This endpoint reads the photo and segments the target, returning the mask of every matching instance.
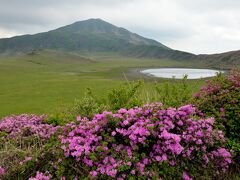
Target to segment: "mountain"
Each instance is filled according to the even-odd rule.
[[[129,46],[145,45],[148,46],[156,46],[162,49],[171,49],[156,41],[145,38],[134,33],[132,33],[125,29],[117,27],[100,19],[88,19],[90,20],[81,21],[47,32],[37,34],[33,35],[26,35],[14,37],[12,38],[0,39],[0,53],[23,52],[27,52],[32,50],[43,49],[49,49],[71,51],[120,51],[124,49]]]
[[[188,53],[174,50],[154,40],[146,38],[131,32],[123,28],[115,26],[111,24],[100,19],[88,19],[90,20],[81,21],[53,30],[46,32],[36,34],[32,35],[28,35],[18,36],[10,38],[0,39],[0,55],[6,55],[28,53],[35,50],[42,50],[46,49],[75,52],[87,51],[90,52],[113,52],[121,54],[127,56],[132,56],[142,58],[148,57],[149,58],[160,58],[183,59],[194,56],[193,54]]]
[[[208,55],[199,55],[194,59],[201,62],[206,63],[210,66],[212,67],[216,67],[221,69],[228,68],[226,69],[233,67],[240,67],[240,50],[236,51],[232,51],[223,53]]]
[[[163,58],[177,60],[183,60],[196,62],[200,62],[209,66],[216,67],[220,67],[220,65],[229,66],[229,67],[233,65],[240,66],[240,51],[231,52],[211,55],[197,55],[190,53],[171,49],[157,41],[140,36],[125,29],[111,24],[100,19],[88,19],[90,20],[81,21],[53,30],[46,32],[30,35],[16,36],[16,37],[0,39],[0,55],[10,55],[23,54],[38,50],[43,50],[45,49],[69,52],[112,52],[127,56],[142,58]]]

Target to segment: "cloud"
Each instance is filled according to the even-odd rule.
[[[78,21],[90,18],[101,18],[111,23],[137,33],[143,36],[155,39],[172,48],[197,53],[217,53],[227,51],[240,49],[240,1],[234,0],[155,0],[88,0],[50,0],[46,1],[30,0],[0,0],[0,37],[7,37],[19,34],[31,34],[39,32],[46,31]]]
[[[3,35],[1,36],[5,38],[12,37],[18,35],[19,35],[19,33],[12,31],[7,30],[2,28],[0,28],[0,35]]]

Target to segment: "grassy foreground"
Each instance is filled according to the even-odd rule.
[[[152,81],[142,75],[130,70],[137,68],[160,67],[195,67],[198,65],[185,62],[179,62],[170,60],[158,59],[140,59],[126,58],[111,54],[96,54],[92,55],[86,54],[66,53],[51,51],[42,51],[38,52],[34,52],[24,56],[8,58],[0,58],[0,117],[6,116],[11,114],[32,113],[39,114],[56,112],[56,107],[71,104],[75,98],[82,98],[87,88],[91,88],[94,94],[95,94],[99,97],[103,97],[108,93],[109,89],[119,87],[119,85],[128,80],[137,79],[145,79],[147,83],[148,94],[154,85],[153,79]],[[204,81],[200,80],[196,87],[196,82],[188,81],[195,92]],[[156,80],[161,83],[166,80],[160,79]]]

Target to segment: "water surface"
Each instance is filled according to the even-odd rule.
[[[182,79],[186,74],[188,77],[188,79],[197,79],[211,77],[218,75],[216,74],[222,72],[222,73],[225,71],[207,69],[197,69],[179,68],[160,68],[158,69],[150,69],[142,70],[141,73],[147,74],[156,77],[169,78]]]

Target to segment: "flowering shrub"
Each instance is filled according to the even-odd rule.
[[[201,178],[208,177],[217,178],[228,170],[229,165],[233,162],[230,152],[224,148],[224,144],[225,140],[222,131],[214,128],[214,118],[202,119],[193,105],[189,105],[183,106],[177,109],[173,108],[164,109],[162,103],[153,103],[127,110],[122,108],[115,113],[111,112],[104,112],[101,114],[97,114],[90,120],[86,118],[77,117],[77,121],[69,123],[64,126],[54,126],[45,123],[45,116],[25,115],[7,117],[0,121],[0,142],[0,151],[5,153],[0,153],[0,178],[10,179],[15,177],[46,180],[51,179],[77,179],[90,178],[108,179],[112,178],[121,179],[153,178],[172,179],[181,178],[188,180],[196,177]]]
[[[201,89],[198,93],[195,94],[194,105],[195,103],[200,111],[204,112],[208,116],[213,116],[216,120],[216,125],[224,131],[225,135],[228,139],[230,148],[234,150],[237,155],[236,156],[240,156],[240,97],[240,71],[234,70],[227,76],[219,75],[219,76],[210,81],[207,81],[207,85]]]
[[[198,119],[195,108],[191,105],[183,106],[177,109],[171,108],[163,109],[161,103],[153,103],[155,104],[146,105],[141,108],[125,109],[120,109],[117,113],[107,112],[95,115],[91,121],[86,118],[78,118],[79,124],[75,124],[71,123],[65,130],[64,136],[60,136],[63,149],[66,157],[74,160],[78,163],[81,170],[81,176],[85,177],[114,178],[122,179],[139,177],[160,178],[165,178],[169,179],[179,177],[186,179],[193,177],[202,177],[206,172],[210,176],[216,176],[226,171],[231,161],[231,153],[223,147],[224,139],[223,132],[213,128],[214,118],[204,119]]]
[[[225,132],[227,137],[235,138],[240,140],[239,132],[240,130],[240,120],[239,122],[240,116],[240,72],[234,70],[229,76],[225,77],[221,75],[211,81],[207,81],[207,85],[201,88],[200,92],[195,94],[195,103],[198,107],[201,110],[207,115],[215,117],[218,125],[223,125]]]
[[[1,133],[6,135],[9,137],[13,138],[19,135],[23,136],[27,136],[36,135],[42,138],[46,139],[48,138],[56,132],[59,127],[57,126],[55,127],[51,125],[47,124],[46,124],[42,121],[47,117],[43,115],[42,116],[30,115],[23,114],[23,115],[7,117],[0,121],[0,131]]]
[[[24,115],[6,117],[0,121],[0,176],[0,180],[3,175],[8,179],[12,179],[16,177],[16,176],[25,178],[29,176],[27,173],[31,174],[35,172],[35,168],[39,168],[38,166],[42,164],[45,165],[49,163],[46,160],[41,162],[37,162],[37,157],[38,159],[46,153],[49,148],[45,148],[46,146],[50,147],[50,140],[60,128],[59,126],[54,127],[54,126],[44,123],[46,116],[42,115],[43,116],[30,115],[22,114]],[[41,174],[37,174],[36,178],[41,179]],[[46,179],[46,177],[42,175],[42,179]],[[36,162],[38,164],[33,164]],[[25,172],[26,174],[21,173]],[[56,144],[56,140],[54,143]]]

